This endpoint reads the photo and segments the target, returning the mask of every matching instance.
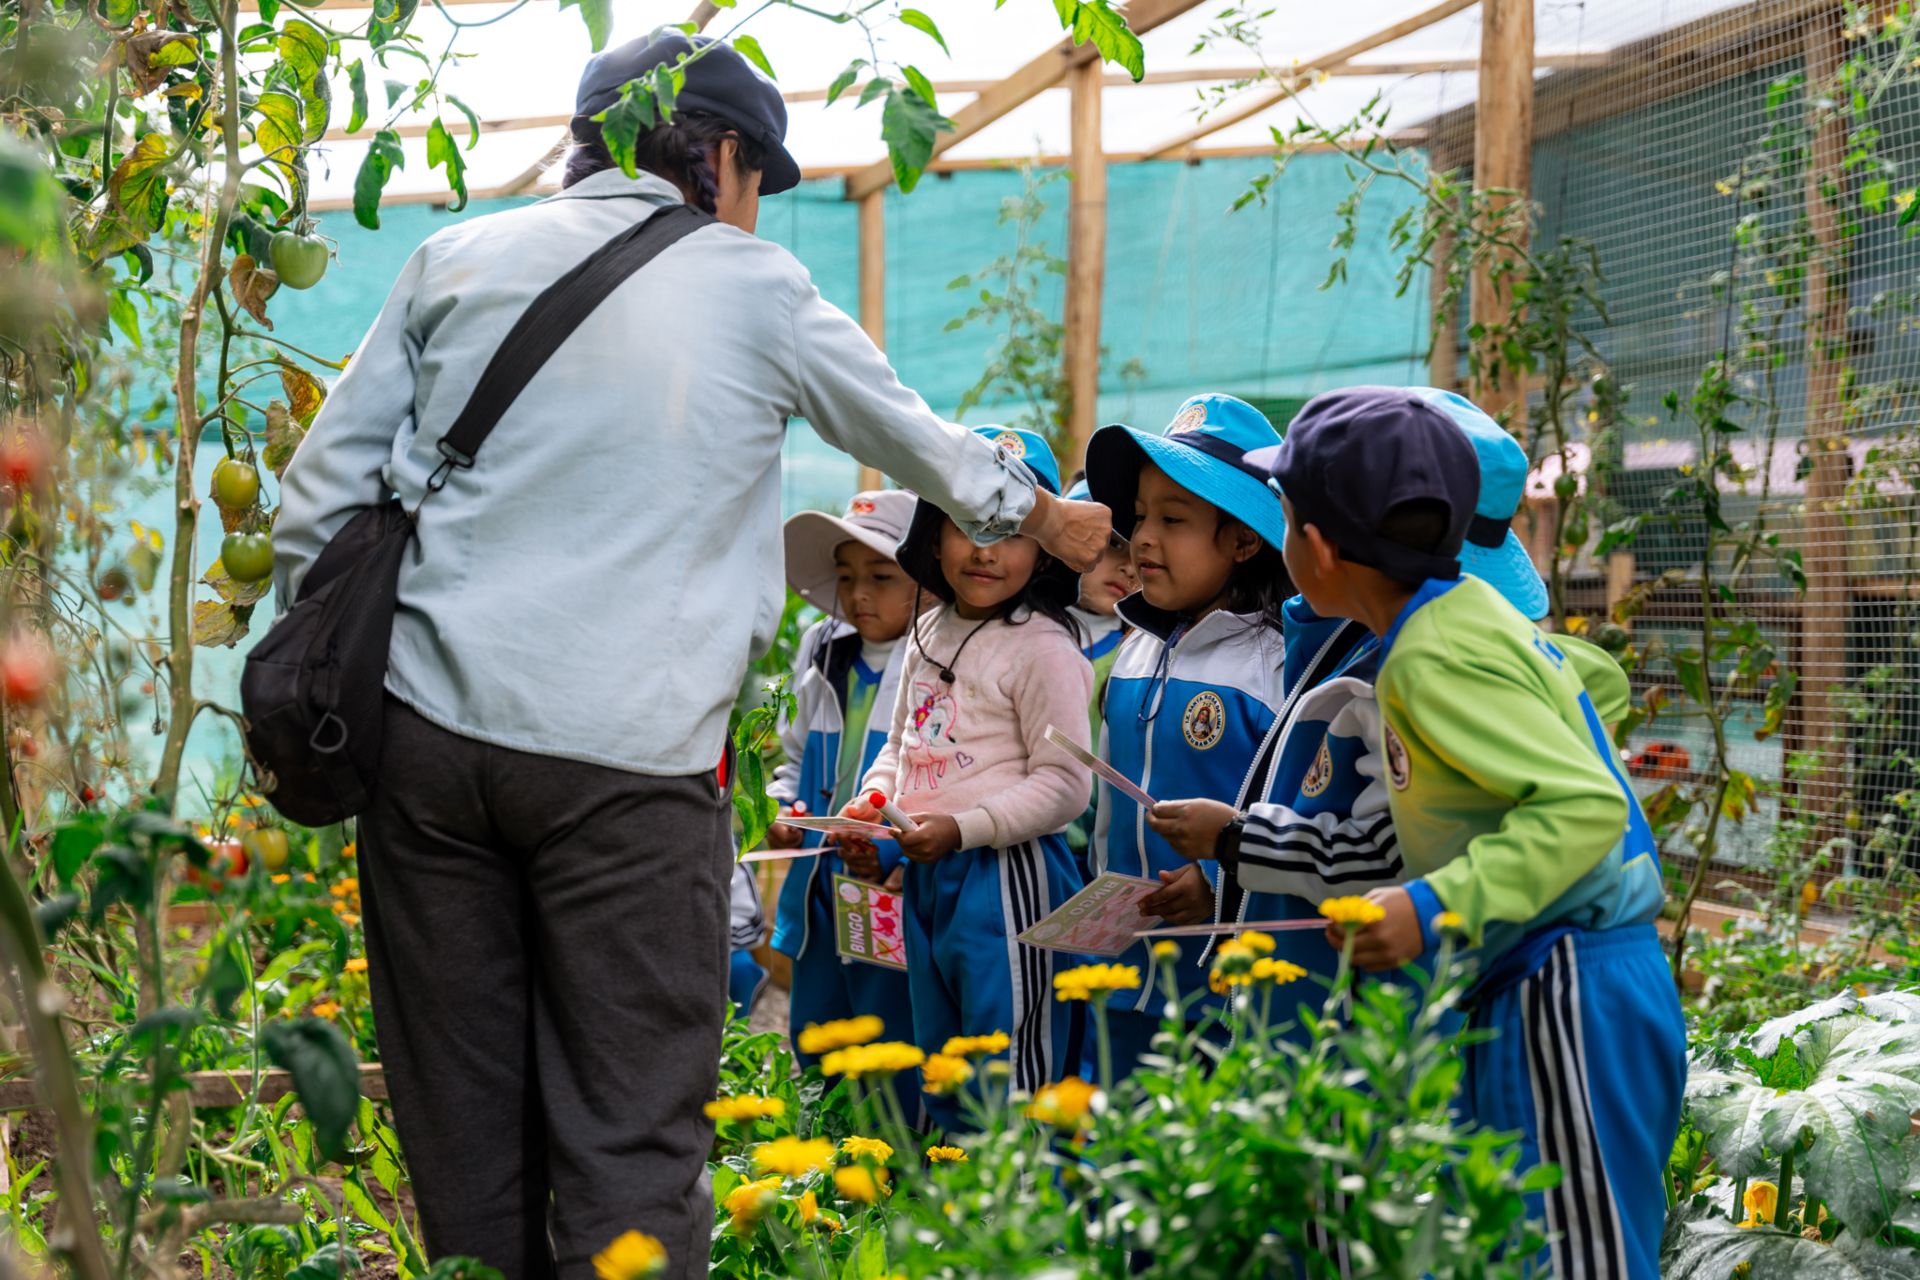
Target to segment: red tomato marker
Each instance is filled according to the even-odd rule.
[[[890,824],[903,832],[916,830],[918,825],[882,793],[874,790],[868,797],[869,805],[880,812]]]

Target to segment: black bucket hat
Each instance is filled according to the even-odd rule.
[[[767,196],[792,189],[800,182],[800,167],[783,145],[787,126],[786,104],[778,88],[732,47],[711,37],[689,36],[670,28],[661,29],[590,58],[579,80],[572,129],[578,139],[586,122],[619,101],[623,86],[663,65],[673,65],[699,48],[703,52],[684,67],[685,82],[676,99],[676,109],[703,111],[723,118],[766,151],[760,193]]]
[[[956,598],[943,573],[936,554],[945,512],[924,498],[919,499],[906,535],[899,544],[895,559],[922,588],[949,604]],[[1029,430],[986,424],[972,430],[1025,467],[1040,487],[1057,496],[1061,493],[1057,460],[1042,437]],[[1075,604],[1080,596],[1080,575],[1066,564],[1043,552],[1044,561],[1030,584],[1038,597],[1063,608]]]

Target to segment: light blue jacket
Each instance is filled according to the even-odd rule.
[[[938,504],[983,543],[1015,533],[1034,503],[1031,477],[979,436],[934,416],[851,319],[823,300],[802,265],[782,247],[719,223],[691,233],[626,282],[562,345],[500,421],[470,470],[457,471],[421,510],[418,546],[401,571],[387,688],[429,719],[461,735],[510,748],[669,777],[712,770],[722,754],[729,711],[751,658],[769,645],[783,605],[780,491],[781,447],[790,418],[803,417],[822,438]],[[506,332],[538,293],[613,236],[680,196],[665,180],[606,170],[545,201],[449,225],[416,250],[285,474],[276,530],[275,586],[283,609],[329,538],[359,509],[397,494],[410,507],[420,500],[444,436]]]

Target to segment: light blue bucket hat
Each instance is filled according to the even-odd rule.
[[[1551,607],[1547,589],[1512,524],[1523,500],[1530,469],[1524,448],[1488,414],[1456,392],[1427,387],[1409,389],[1448,416],[1473,444],[1481,476],[1480,496],[1459,557],[1463,572],[1486,581],[1530,620],[1545,618]]]
[[[1245,453],[1280,443],[1280,434],[1259,410],[1234,396],[1210,392],[1187,399],[1163,433],[1153,434],[1122,425],[1105,426],[1094,434],[1087,449],[1087,481],[1092,497],[1114,511],[1116,528],[1126,528],[1133,512],[1140,468],[1148,460],[1161,469],[1174,483],[1248,526],[1277,552],[1285,541],[1286,527],[1282,506],[1266,483],[1266,475],[1244,463]]]

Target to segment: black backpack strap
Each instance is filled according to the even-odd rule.
[[[539,370],[572,333],[618,286],[669,246],[716,219],[686,203],[667,206],[613,237],[540,293],[517,320],[488,363],[461,413],[437,445],[444,460],[427,483],[429,492],[439,491],[451,470],[471,467],[480,445]]]

